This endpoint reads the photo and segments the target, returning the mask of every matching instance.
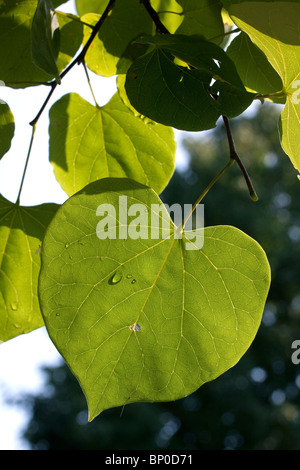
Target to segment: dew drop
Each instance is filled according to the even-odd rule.
[[[17,303],[11,303],[10,308],[11,306],[11,310],[15,311],[19,308],[18,307]]]
[[[129,326],[129,329],[135,331],[141,331],[141,328],[139,324],[137,323],[134,324]]]
[[[59,317],[60,315],[60,313],[56,313],[56,316]]]
[[[119,283],[122,279],[123,278],[123,274],[119,271],[116,271],[112,277],[111,279],[111,283],[114,285]]]
[[[126,279],[131,279],[133,277],[132,274],[128,274],[126,277],[128,278]]]
[[[135,284],[136,283],[136,279],[133,279],[131,282],[131,284]]]
[[[69,247],[69,243],[65,243],[65,248],[68,248]]]

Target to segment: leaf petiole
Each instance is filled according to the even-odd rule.
[[[32,126],[32,132],[29,146],[26,160],[24,169],[20,186],[19,191],[16,202],[16,205],[19,205],[20,201],[20,198],[22,190],[26,172],[27,169],[30,156],[33,142],[36,128],[36,126],[34,123]]]
[[[204,190],[193,205],[191,210],[185,219],[183,223],[181,228],[181,232],[183,231],[186,224],[188,220],[191,216],[192,214],[195,210],[198,204],[202,201],[205,196],[214,185],[221,177],[226,171],[228,168],[232,166],[235,161],[234,159],[230,158],[229,162],[223,167]]]
[[[98,109],[100,106],[98,104],[93,90],[90,79],[88,72],[88,70],[85,61],[83,61],[82,64],[84,68],[85,72],[89,87],[95,103],[95,105]]]
[[[58,10],[55,10],[55,13],[56,15],[71,19],[72,20],[82,24],[92,29],[93,29],[94,26],[88,23],[83,21],[75,15],[68,13],[63,12]]]

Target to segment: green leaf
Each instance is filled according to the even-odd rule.
[[[151,19],[143,6],[138,2],[131,0],[122,0],[122,3],[117,1],[110,15],[106,19],[88,51],[85,57],[86,63],[90,70],[101,76],[112,76],[120,72],[119,65],[120,58],[124,55],[130,42],[141,34],[148,34],[152,32],[153,24]],[[98,21],[101,15],[89,13],[80,18],[88,24],[95,25]],[[91,34],[91,30],[87,25],[84,29],[84,40],[87,41]]]
[[[58,206],[54,204],[45,204],[33,207],[22,207],[13,204],[5,199],[0,194],[0,263],[1,267],[0,274],[0,342],[8,340],[21,334],[29,332],[44,325],[40,311],[37,293],[38,279],[40,264],[39,246],[41,246],[44,233]]]
[[[125,89],[131,104],[137,111],[153,120],[162,124],[184,130],[191,131],[203,130],[213,128],[221,114],[220,106],[211,96],[208,90],[211,80],[211,75],[184,67],[175,64],[172,56],[161,49],[155,49],[134,62],[128,71],[125,84]]]
[[[300,61],[299,23],[300,13],[300,4],[293,2],[282,2],[278,1],[273,3],[257,2],[247,2],[230,6],[229,12],[234,22],[244,31],[248,34],[251,39],[262,51],[266,56],[270,63],[278,73],[283,83],[284,90],[286,97],[286,104],[281,116],[279,125],[281,136],[281,143],[283,150],[287,153],[296,169],[300,172],[300,149],[299,142],[300,120],[300,109],[298,97],[300,73],[299,65]]]
[[[84,100],[77,94],[72,93],[64,96],[53,105],[50,111],[50,126],[49,130],[50,140],[49,150],[51,163],[53,164],[56,178],[68,195],[72,195],[92,181],[109,176],[116,177],[128,177],[148,185],[152,185],[159,194],[164,189],[172,175],[175,163],[175,145],[173,129],[151,122],[146,122],[134,115],[123,103],[117,93],[103,108],[94,106]]]
[[[251,0],[222,0],[222,3],[225,8],[229,9],[230,6],[234,4],[249,3],[255,3]],[[298,0],[279,0],[275,3],[288,3],[286,2],[293,3],[297,3],[300,1]],[[260,3],[274,3],[274,0],[261,0]]]
[[[151,0],[152,7],[157,11],[162,22],[171,34],[175,33],[190,35],[197,35],[208,39],[215,38],[215,42],[221,42],[224,31],[223,23],[221,15],[221,3],[217,0]],[[76,7],[79,15],[81,16],[87,13],[96,13],[101,15],[107,5],[107,0],[76,0]],[[124,6],[124,19],[123,28],[126,20],[127,24],[127,29],[132,31],[132,21],[126,11],[132,7],[136,8],[137,0],[126,0],[126,3],[122,0]],[[116,2],[114,9],[123,8]],[[149,33],[152,30],[147,27]]]
[[[222,49],[214,44],[200,39],[178,35],[164,35],[153,37],[144,37],[137,41],[141,43],[149,43],[157,48],[137,59],[128,70],[125,86],[127,94],[132,106],[140,113],[162,124],[189,131],[196,131],[214,128],[218,118],[223,114],[230,118],[241,114],[252,102],[254,95],[246,91],[237,73],[233,63]],[[174,56],[190,65],[195,69],[178,65],[174,60]],[[216,101],[212,96],[211,91],[219,97]],[[216,81],[211,88],[211,80]]]
[[[60,73],[71,61],[82,43],[83,39],[83,24],[79,22],[79,18],[74,15],[67,16],[58,11],[57,12],[57,17],[59,25],[60,33],[60,49],[57,61],[58,69]]]
[[[222,36],[224,32],[224,28],[221,13],[222,6],[218,0],[152,0],[151,5],[159,14],[160,19],[171,34],[175,34],[196,35],[209,40],[215,38],[214,40],[219,43],[223,40]]]
[[[77,0],[75,1],[76,5],[76,9],[79,15],[82,16],[87,13],[97,13],[101,15],[105,9],[109,1],[105,0]]]
[[[248,349],[258,330],[270,282],[270,271],[265,253],[255,241],[235,227],[226,226],[205,228],[203,249],[198,249],[203,239],[203,230],[186,232],[179,238],[166,209],[161,206],[161,201],[153,190],[130,180],[109,178],[91,184],[65,202],[56,214],[45,235],[39,284],[39,295],[43,317],[50,337],[80,382],[88,402],[90,420],[107,408],[139,401],[167,401],[179,399],[193,392],[206,382],[214,379],[234,365]],[[159,227],[158,238],[151,238],[152,229]],[[169,236],[166,228],[171,226]]]
[[[14,121],[14,117],[8,105],[4,102],[0,100],[0,160],[4,154],[9,150],[11,145],[11,141],[14,135],[15,126]]]
[[[236,85],[236,86],[243,87],[242,83],[234,65],[222,48],[208,41],[197,38],[180,35],[167,35],[148,36],[137,39],[136,42],[143,44],[149,44],[157,47],[162,48],[189,65],[199,70],[209,74],[216,80],[220,79]]]
[[[54,76],[42,70],[33,63],[31,51],[31,30],[33,18],[37,7],[37,1],[31,0],[8,0],[0,6],[0,65],[1,75],[0,79],[8,86],[16,88],[22,88],[46,82],[52,79]],[[71,60],[76,51],[81,46],[83,27],[79,22],[64,17],[58,16],[60,28],[60,51],[57,62],[59,72],[61,72]]]
[[[58,81],[60,84],[59,72],[57,66],[57,61],[59,50],[60,34],[58,21],[55,12],[54,13],[51,0],[39,0],[33,20],[32,27],[31,41],[32,47],[32,57],[35,64],[40,68],[51,75],[53,75]]]
[[[243,32],[241,32],[230,44],[226,52],[233,61],[242,80],[245,86],[251,90],[259,93],[263,95],[268,94],[272,94],[281,91],[283,88],[282,80],[278,74],[268,61],[265,55],[250,39],[248,35]]]

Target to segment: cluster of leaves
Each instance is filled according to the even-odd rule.
[[[32,121],[32,143],[39,118],[56,88],[73,66],[82,63],[88,76],[88,69],[102,76],[117,76],[118,91],[106,106],[92,105],[76,94],[66,94],[50,108],[49,155],[57,179],[69,197],[64,205],[46,204],[35,207],[20,207],[20,197],[30,152],[31,144],[17,201],[13,204],[1,196],[0,252],[1,256],[0,340],[4,341],[45,324],[52,340],[80,382],[88,401],[90,420],[106,408],[136,401],[166,401],[185,396],[234,365],[250,346],[259,326],[270,282],[269,266],[264,251],[253,239],[234,227],[220,226],[205,228],[203,249],[185,250],[191,237],[182,230],[182,238],[176,238],[174,225],[169,238],[151,239],[151,226],[148,239],[99,239],[96,232],[98,205],[110,203],[117,208],[120,195],[128,197],[128,209],[138,202],[151,211],[162,201],[157,197],[168,184],[174,170],[175,145],[172,127],[194,132],[214,128],[221,115],[227,128],[231,162],[236,160],[242,169],[252,195],[251,183],[235,151],[227,120],[241,114],[256,98],[285,103],[279,125],[282,146],[299,171],[300,158],[297,134],[299,127],[298,85],[300,51],[299,36],[300,5],[296,2],[189,0],[76,0],[78,16],[58,12],[59,1],[8,0],[0,3],[0,79],[9,87],[48,86],[50,91],[38,114]],[[0,105],[0,158],[9,148],[14,132],[14,120],[8,104]],[[240,32],[225,51],[226,41],[235,24]],[[130,223],[140,228],[141,217],[132,217]],[[166,210],[160,219],[170,218]],[[115,226],[122,214],[116,213]]]
[[[25,435],[32,449],[111,449],[225,449],[299,449],[300,436],[299,419],[300,390],[299,385],[299,367],[291,362],[291,338],[300,338],[300,318],[299,287],[300,267],[298,262],[300,253],[299,235],[300,217],[299,182],[291,165],[280,148],[277,125],[280,108],[266,103],[255,111],[231,122],[236,144],[253,179],[260,198],[258,204],[249,204],[238,168],[232,167],[211,191],[205,205],[206,226],[227,223],[238,227],[258,240],[266,250],[273,274],[271,286],[262,322],[253,345],[236,365],[216,380],[209,382],[194,393],[180,400],[155,404],[137,403],[107,410],[91,422],[87,423],[86,403],[79,386],[65,364],[45,370],[45,393],[33,393],[23,405],[29,417]],[[161,197],[169,206],[175,202],[183,204],[198,196],[199,188],[217,172],[221,162],[226,161],[227,143],[223,126],[218,126],[202,139],[186,137],[185,148],[189,156],[185,170],[176,171]],[[224,193],[230,200],[230,204],[224,204]]]

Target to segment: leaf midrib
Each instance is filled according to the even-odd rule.
[[[137,324],[138,322],[140,317],[152,293],[157,281],[159,278],[160,274],[166,263],[173,247],[175,242],[175,237],[173,240],[166,256],[162,263],[157,275],[154,280],[153,285],[149,288],[149,292],[143,305],[137,317],[136,322]],[[132,334],[135,334],[134,330],[129,330],[129,334],[125,343],[120,353],[118,358],[115,362],[115,364],[108,378],[107,377],[106,383],[99,398],[96,407],[97,409],[99,404],[100,403],[104,393],[117,366],[119,363],[129,341],[132,336]],[[127,260],[128,263],[131,260]],[[176,356],[176,361],[177,359],[177,354]],[[163,240],[163,242],[165,241],[167,240]],[[153,245],[156,246],[158,245]],[[123,265],[125,264],[124,262]]]

